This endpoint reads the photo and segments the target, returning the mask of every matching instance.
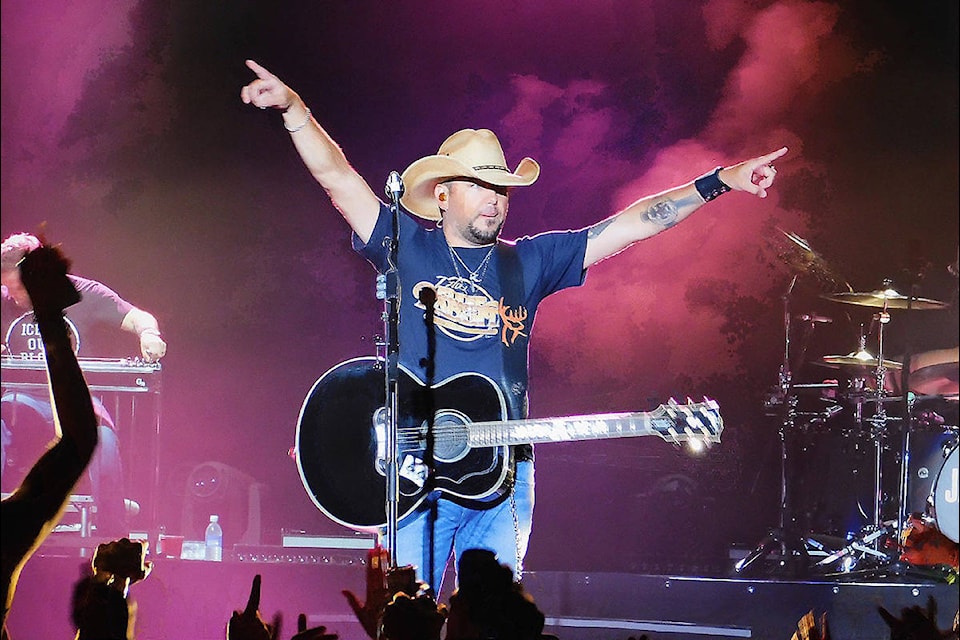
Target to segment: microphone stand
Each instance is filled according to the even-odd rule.
[[[391,569],[396,569],[397,526],[399,509],[398,427],[399,403],[398,393],[399,365],[399,282],[397,268],[397,258],[399,246],[399,201],[404,189],[400,175],[392,170],[387,180],[385,191],[391,201],[390,207],[392,215],[392,236],[384,240],[388,250],[387,260],[388,268],[382,276],[384,307],[383,316],[385,335],[385,401],[386,431],[385,463],[386,491],[385,501],[386,523],[386,537]]]

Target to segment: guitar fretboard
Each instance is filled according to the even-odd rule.
[[[535,443],[576,441],[657,435],[667,441],[678,442],[694,438],[718,443],[722,426],[717,403],[713,401],[684,405],[674,404],[661,406],[656,412],[615,413],[556,418],[533,419],[499,422],[478,422],[468,424],[468,443],[471,448]]]

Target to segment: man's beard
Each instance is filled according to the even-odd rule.
[[[504,220],[501,220],[494,229],[490,230],[480,229],[473,221],[468,225],[467,230],[471,238],[479,244],[484,245],[490,244],[496,241],[502,228]]]

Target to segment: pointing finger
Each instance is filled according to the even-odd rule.
[[[768,164],[781,157],[787,153],[788,149],[787,147],[783,147],[759,158],[760,164]]]
[[[259,78],[263,79],[267,79],[273,77],[273,74],[269,72],[266,68],[260,65],[252,59],[247,59],[245,62],[246,66],[254,72]]]
[[[253,580],[249,598],[244,613],[246,615],[254,615],[259,608],[261,593],[261,574],[256,574]]]
[[[363,605],[359,601],[357,597],[351,591],[347,590],[343,590],[342,593],[347,600],[349,605],[353,611],[357,616],[361,615],[363,609]]]
[[[899,620],[889,612],[883,607],[879,605],[878,610],[879,614],[890,628],[894,628],[895,625],[899,623]]]
[[[280,638],[282,627],[282,612],[278,611],[274,616],[271,627],[271,640],[276,640]]]

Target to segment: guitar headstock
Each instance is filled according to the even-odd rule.
[[[720,435],[723,429],[723,422],[717,401],[704,397],[703,402],[693,402],[689,397],[684,405],[672,398],[658,408],[652,421],[652,428],[666,441],[676,443],[688,441],[708,445],[720,442]]]

